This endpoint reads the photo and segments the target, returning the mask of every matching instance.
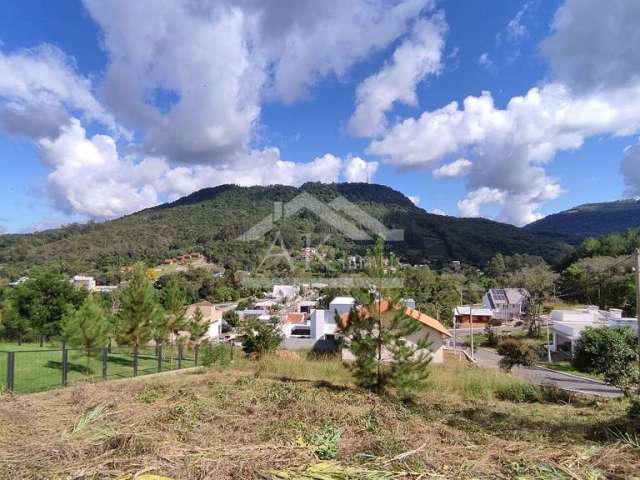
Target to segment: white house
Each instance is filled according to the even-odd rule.
[[[404,308],[404,313],[419,323],[420,327],[416,332],[405,338],[408,343],[417,347],[418,342],[426,337],[430,343],[429,351],[432,363],[442,363],[444,360],[443,348],[445,339],[449,338],[452,336],[448,329],[437,320],[413,308],[402,306],[393,307],[389,301],[383,300],[380,305],[380,309],[383,314],[399,308]],[[345,348],[342,353],[343,361],[350,362],[356,359],[349,349]],[[390,352],[383,351],[383,359],[387,361],[392,361],[392,356]],[[341,321],[347,321],[346,314],[341,317]]]
[[[298,295],[300,291],[300,287],[296,285],[273,285],[272,292],[271,296],[277,300],[281,301],[287,299],[293,299]]]
[[[329,311],[335,314],[336,312],[340,315],[347,313],[355,306],[355,299],[352,297],[348,297],[344,296],[342,297],[336,297],[330,302],[329,307]]]
[[[70,282],[74,287],[78,288],[82,288],[90,292],[94,290],[96,286],[96,282],[93,276],[74,275]]]
[[[509,321],[520,317],[524,312],[524,308],[529,297],[529,293],[526,289],[516,288],[497,288],[495,289],[489,289],[485,294],[483,298],[483,305],[492,310],[494,319]]]
[[[255,303],[254,308],[257,310],[269,311],[279,303],[276,300],[266,299],[262,300]]]
[[[633,317],[623,317],[620,309],[610,309],[607,311],[601,310],[596,306],[587,306],[586,308],[565,310],[553,310],[550,315],[550,330],[552,334],[551,351],[555,351],[560,347],[566,347],[573,354],[575,349],[575,345],[582,333],[587,327],[598,328],[618,328],[629,327],[637,331],[638,324],[637,319]]]
[[[201,301],[188,306],[186,311],[185,318],[189,319],[193,319],[197,309],[200,309],[203,317],[203,322],[207,323],[209,326],[207,333],[205,337],[211,340],[219,338],[222,333],[222,317],[223,313],[222,310],[218,310],[213,304],[207,301]]]

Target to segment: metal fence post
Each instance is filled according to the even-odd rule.
[[[109,348],[106,347],[102,348],[102,377],[103,379],[107,379],[108,371],[107,373],[108,357],[108,349]]]
[[[178,369],[181,369],[182,367],[183,348],[183,346],[184,345],[180,344],[178,346]]]
[[[68,383],[68,351],[66,348],[66,344],[67,343],[63,342],[62,347],[62,387],[66,387]]]
[[[194,347],[194,365],[197,366],[198,364],[198,360],[199,346],[197,343]]]
[[[161,343],[157,345],[157,350],[156,348],[157,354],[157,370],[159,374],[162,370],[163,351],[163,347]]]
[[[138,347],[137,344],[134,348],[133,355],[133,375],[135,378],[138,374]]]
[[[12,392],[14,389],[14,383],[15,361],[15,352],[7,352],[6,377],[6,387],[8,391]]]

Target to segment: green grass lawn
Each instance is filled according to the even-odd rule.
[[[38,344],[14,344],[2,343],[0,350],[0,389],[4,389],[6,385],[7,365],[7,351],[15,351],[14,389],[15,393],[31,393],[62,387],[62,353],[61,349],[40,348]],[[95,382],[103,379],[102,362],[100,353],[94,354],[88,358],[84,351],[71,348],[68,352],[68,372],[67,381],[69,385],[85,382]],[[128,348],[117,347],[108,355],[107,364],[107,379],[133,377],[133,356]],[[158,372],[158,364],[153,348],[140,351],[138,363],[138,376]],[[172,359],[168,348],[163,353],[162,371],[178,369],[178,362],[176,358],[177,350],[173,354]],[[184,368],[195,366],[193,351],[186,352],[180,366]]]

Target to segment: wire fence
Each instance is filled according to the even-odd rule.
[[[126,378],[173,370],[193,367],[198,365],[198,348],[184,348],[180,346],[170,346],[159,345],[150,347],[144,347],[136,350],[129,347],[117,347],[86,351],[82,349],[53,348],[31,349],[27,346],[19,349],[8,349],[0,350],[0,389],[17,393],[32,393],[76,384],[121,378]]]

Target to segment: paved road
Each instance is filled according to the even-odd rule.
[[[519,377],[541,385],[551,385],[563,389],[585,394],[607,397],[618,397],[622,396],[622,392],[613,386],[597,380],[568,374],[537,367],[530,368],[520,367],[513,367],[512,374]],[[478,348],[475,353],[475,357],[479,365],[492,368],[499,368],[499,361],[501,357],[492,350],[484,348]]]

